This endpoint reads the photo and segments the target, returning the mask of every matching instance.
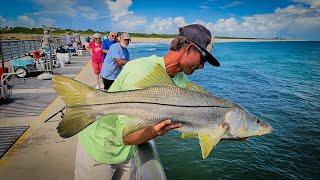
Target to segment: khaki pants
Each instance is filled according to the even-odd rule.
[[[121,180],[132,180],[136,179],[136,166],[133,158],[126,162],[119,164],[110,164],[112,165],[100,163],[91,158],[87,152],[85,152],[85,150],[81,142],[78,142],[78,146],[76,155],[75,168],[74,175],[75,173],[75,180]]]

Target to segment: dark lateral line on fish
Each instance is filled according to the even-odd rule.
[[[159,103],[145,102],[117,102],[115,103],[108,103],[92,104],[83,105],[71,106],[67,106],[65,107],[72,108],[84,107],[93,106],[107,105],[120,104],[130,104],[132,103],[147,104],[163,105],[167,106],[184,107],[191,107],[195,108],[202,107],[207,107],[224,108],[230,108],[232,107],[218,106],[202,106],[182,105],[166,104]]]

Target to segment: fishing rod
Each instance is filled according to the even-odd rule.
[[[63,107],[63,108],[59,110],[59,111],[55,113],[44,121],[46,123],[47,122],[58,114],[61,113],[61,118],[65,117],[64,116],[64,112],[62,111],[67,107]]]

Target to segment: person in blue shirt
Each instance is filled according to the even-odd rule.
[[[107,54],[109,49],[111,45],[117,42],[116,39],[116,33],[114,32],[110,32],[108,38],[104,39],[102,42],[103,55],[103,59],[105,58],[106,54]]]
[[[128,33],[124,32],[125,33],[122,33],[120,37],[119,42],[116,43],[111,45],[106,56],[105,56],[100,75],[101,75],[103,82],[104,86],[104,90],[107,91],[114,81],[120,72],[124,64],[125,64],[130,60],[129,53],[127,47],[131,41]]]

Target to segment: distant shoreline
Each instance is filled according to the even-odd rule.
[[[232,38],[224,39],[220,38],[216,38],[215,37],[214,42],[218,43],[233,42],[278,42],[295,41],[305,41],[303,40],[299,40],[289,39],[291,40],[285,39],[257,39],[240,38],[230,39]],[[164,43],[168,44],[175,38],[151,38],[135,37],[131,37],[132,42],[135,43]]]
[[[297,41],[304,41],[306,40],[292,39],[268,39],[260,38],[262,39],[256,38],[216,38],[215,37],[214,42],[218,43],[233,42],[278,42]],[[167,38],[159,37],[155,38],[149,37],[139,37],[131,36],[131,39],[133,43],[161,43],[170,44],[171,42],[174,38]],[[3,34],[1,35],[2,37],[14,40],[17,39],[41,39],[43,35],[37,34],[33,34],[13,33],[9,33],[7,34]],[[90,35],[86,34],[81,34],[82,39],[84,39],[89,36],[90,38]],[[62,35],[58,35],[52,34],[52,36],[58,37]]]

